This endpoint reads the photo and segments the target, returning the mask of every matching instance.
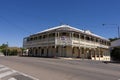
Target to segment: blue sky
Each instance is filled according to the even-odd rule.
[[[117,37],[117,26],[115,25],[108,25],[111,24],[116,24],[120,25],[120,0],[0,0],[0,44],[9,42],[9,46],[17,46],[21,47],[23,38],[29,35],[43,30],[49,28],[63,24],[69,24],[69,25],[80,29],[84,29],[87,30],[87,29],[96,34],[102,36],[106,38],[110,38]],[[109,24],[105,26],[103,26],[101,25],[104,24]]]

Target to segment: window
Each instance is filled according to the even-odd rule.
[[[34,38],[30,38],[31,42],[33,39]]]
[[[43,38],[41,37],[43,36],[39,36],[39,39]]]
[[[50,35],[49,33],[49,37],[55,37],[55,33],[51,33]]]
[[[98,42],[98,39],[96,39],[96,42]]]
[[[55,33],[52,33],[52,37],[55,37]]]
[[[112,45],[110,44],[112,43],[108,42],[108,46]]]
[[[75,33],[77,34],[74,34],[75,39],[76,38],[79,38],[79,34]]]
[[[91,38],[91,41],[94,41],[94,38]]]
[[[82,33],[80,37],[82,39],[84,39],[84,35]]]
[[[64,32],[63,31],[62,36],[66,36],[66,33]]]
[[[29,39],[28,37],[26,41],[27,41],[28,43]]]
[[[89,38],[87,35],[86,40],[90,40],[90,36]]]
[[[45,37],[45,35],[43,35],[43,40]]]
[[[37,40],[37,37],[34,37],[34,40]]]

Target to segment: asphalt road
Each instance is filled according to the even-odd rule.
[[[18,57],[16,56],[12,57],[4,56],[0,56],[0,64],[7,66],[15,70],[19,71],[28,75],[32,76],[41,80],[120,80],[120,64],[106,64],[98,61],[86,60],[72,60],[58,59],[42,58],[26,57]]]

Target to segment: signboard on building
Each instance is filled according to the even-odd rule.
[[[59,38],[63,41],[66,41],[66,36],[61,36],[61,38]]]

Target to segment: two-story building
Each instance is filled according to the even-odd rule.
[[[78,58],[85,59],[100,60],[109,61],[110,59],[110,50],[109,52],[110,41],[107,39],[92,33],[90,31],[86,31],[75,28],[68,25],[63,25],[55,27],[54,27],[40,32],[35,34],[33,34],[29,36],[24,38],[23,45],[23,47],[28,49],[28,56],[35,56],[52,57],[67,57]]]

